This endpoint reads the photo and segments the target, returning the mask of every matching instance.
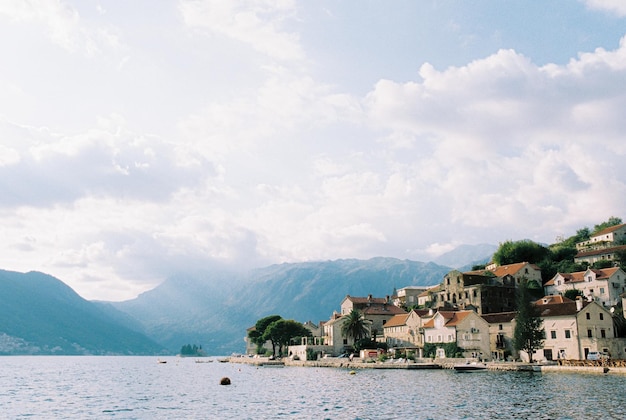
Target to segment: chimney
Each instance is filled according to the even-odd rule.
[[[582,310],[583,304],[582,298],[579,296],[577,296],[576,299],[576,311],[578,312]]]

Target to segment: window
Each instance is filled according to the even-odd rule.
[[[601,329],[600,332],[601,332],[600,336],[601,334],[601,338],[606,338],[606,333],[605,329]]]
[[[436,342],[442,342],[442,336],[440,335],[438,335],[437,338],[438,341]]]
[[[552,331],[550,332],[551,338],[551,339],[555,339],[557,338],[557,334],[556,331]]]
[[[570,339],[571,337],[571,331],[569,330],[565,330],[565,337],[566,339]]]
[[[586,319],[589,320],[590,320],[590,313],[586,313]]]
[[[453,337],[452,335],[448,335],[448,342],[452,342],[453,341]]]
[[[599,319],[601,320],[605,319],[603,317],[603,313],[599,313]]]
[[[587,331],[587,336],[588,338],[592,338],[593,337],[592,332],[591,328],[590,330],[589,328]]]
[[[498,328],[499,330],[503,330],[503,325],[501,324],[499,324]]]
[[[605,292],[604,288],[600,288],[600,294],[604,294]]]

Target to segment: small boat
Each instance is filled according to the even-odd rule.
[[[466,362],[468,363],[460,364],[456,364],[453,366],[454,370],[461,372],[474,371],[480,371],[485,370],[487,369],[487,365],[483,363],[471,362]]]
[[[164,364],[168,362],[165,360],[159,359],[158,358],[157,363],[162,364]]]

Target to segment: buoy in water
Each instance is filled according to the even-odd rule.
[[[229,385],[231,384],[231,380],[227,377],[222,377],[220,381],[220,385]]]
[[[350,371],[349,372],[350,375],[355,375],[356,373],[356,371],[354,370],[352,370]]]

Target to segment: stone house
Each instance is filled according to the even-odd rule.
[[[464,273],[454,269],[446,275],[438,291],[430,292],[431,307],[442,309],[474,310],[480,314],[496,312],[515,310],[515,303],[516,289],[512,279],[508,279],[509,284],[492,274],[484,272],[468,272]]]
[[[558,295],[556,296],[546,296],[535,303],[543,320],[543,327],[545,331],[545,338],[544,347],[536,352],[533,358],[537,360],[548,360],[567,359],[584,360],[590,351],[606,351],[614,358],[625,358],[625,339],[617,338],[613,323],[613,319],[609,310],[596,302],[589,302],[580,298],[574,301]],[[523,359],[528,357],[522,354]]]
[[[587,300],[593,300],[604,306],[616,306],[620,301],[620,294],[626,292],[626,273],[620,267],[611,267],[613,268],[595,269],[588,269],[585,271],[570,273],[558,273],[544,285],[544,290],[546,295],[563,295],[568,290],[579,290]]]
[[[422,357],[423,345],[423,337],[420,331],[422,325],[423,317],[428,315],[429,310],[413,310],[406,314],[400,314],[393,317],[384,325],[384,337],[390,351],[394,352],[397,350],[413,350],[418,357]],[[432,310],[430,312],[432,317]]]
[[[503,312],[499,313],[485,314],[481,316],[489,325],[489,340],[492,360],[507,360],[511,359],[515,360],[519,357],[518,353],[514,348],[513,340],[515,327],[515,322],[516,312]]]
[[[395,294],[393,304],[399,307],[409,308],[419,305],[418,299],[419,295],[428,290],[428,287],[416,286],[408,286],[397,290]]]
[[[520,285],[523,280],[532,281],[537,282],[538,286],[542,286],[542,277],[541,270],[537,265],[526,262],[522,262],[499,266],[492,264],[486,269],[502,280],[503,284],[508,285],[514,284],[516,287]]]
[[[460,311],[439,311],[434,314],[432,318],[424,322],[422,329],[424,336],[424,343],[440,344],[451,343],[456,343],[459,348],[463,349],[463,356],[468,358],[473,357],[488,358],[490,354],[489,337],[489,324],[475,312],[470,310],[464,310]]]

